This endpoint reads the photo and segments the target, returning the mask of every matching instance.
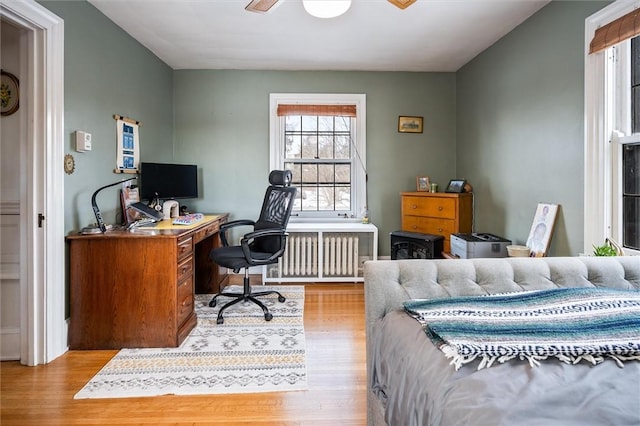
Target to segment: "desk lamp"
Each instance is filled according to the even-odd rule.
[[[96,201],[96,197],[99,192],[107,188],[126,182],[136,179],[136,177],[132,177],[134,178],[130,178],[104,186],[96,190],[93,194],[91,200],[92,207],[96,218],[98,227],[87,227],[83,229],[83,233],[95,233],[100,232],[104,233],[107,229]]]

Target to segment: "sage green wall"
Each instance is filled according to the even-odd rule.
[[[607,2],[583,1],[553,1],[458,71],[456,75],[457,97],[457,147],[456,156],[459,175],[468,179],[475,188],[475,229],[507,237],[520,244],[526,243],[537,202],[557,203],[561,205],[550,249],[551,256],[580,254],[583,246],[584,102],[584,19],[605,6]]]
[[[583,118],[583,80],[584,18],[608,3],[587,1],[552,2],[456,73],[327,72],[173,70],[85,1],[42,1],[43,5],[65,20],[65,133],[68,152],[76,157],[76,172],[65,177],[65,230],[77,229],[94,221],[90,205],[91,193],[98,187],[122,179],[112,171],[115,166],[115,127],[112,114],[121,114],[141,121],[141,158],[146,161],[172,161],[199,164],[201,198],[190,203],[195,211],[230,211],[233,218],[256,216],[268,175],[268,97],[271,92],[363,93],[367,94],[367,157],[370,218],[380,229],[379,255],[389,255],[389,232],[400,228],[399,192],[414,189],[416,175],[428,175],[442,186],[452,177],[465,177],[475,186],[475,230],[506,236],[521,244],[526,239],[537,201],[554,202],[562,205],[551,249],[551,255],[576,254],[582,248]],[[396,132],[398,115],[416,115],[425,117],[424,134],[400,134]],[[114,222],[118,206],[117,189],[103,191],[98,200],[107,222]],[[93,136],[93,152],[75,153],[72,138],[73,130],[89,131]]]
[[[85,1],[42,1],[42,5],[64,19],[65,39],[64,65],[65,83],[64,133],[66,138],[65,153],[72,153],[76,163],[74,174],[65,175],[65,232],[81,228],[95,222],[90,200],[93,192],[98,188],[131,176],[112,173],[116,165],[116,133],[114,114],[130,117],[140,121],[141,158],[150,161],[168,161],[172,160],[173,138],[173,70],[107,18],[94,7]],[[119,187],[114,187],[101,192],[97,201],[107,223],[114,223],[119,206]],[[92,133],[92,152],[76,153],[72,134],[76,129]]]
[[[416,175],[427,175],[442,185],[455,176],[455,74],[451,73],[238,71],[184,70],[175,72],[174,83],[176,161],[199,164],[201,185],[201,199],[191,203],[192,209],[208,212],[230,212],[232,218],[257,218],[269,174],[269,93],[365,93],[367,97],[367,159],[370,220],[379,227],[379,255],[389,255],[389,233],[400,228],[400,191],[416,190]],[[397,132],[398,115],[424,116],[424,134],[401,134]]]

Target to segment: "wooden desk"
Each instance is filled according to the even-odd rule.
[[[94,235],[71,234],[66,238],[69,244],[70,314],[69,345],[71,349],[108,349],[179,346],[196,324],[194,308],[194,293],[216,293],[227,278],[227,269],[217,267],[209,259],[209,250],[220,246],[219,226],[227,221],[228,214],[206,215],[203,220],[193,225],[173,225],[168,221],[164,221],[154,228],[142,228],[131,231],[118,230]]]

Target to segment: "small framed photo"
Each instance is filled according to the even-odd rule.
[[[417,191],[421,191],[425,192],[430,190],[430,178],[427,176],[418,176],[417,179]]]
[[[423,117],[411,116],[399,116],[398,123],[398,132],[405,133],[423,133]]]
[[[461,193],[466,192],[464,188],[466,183],[466,180],[462,179],[454,179],[449,181],[448,185],[445,191],[447,193]]]

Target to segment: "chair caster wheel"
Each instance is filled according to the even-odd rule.
[[[267,321],[271,321],[273,317],[274,316],[270,313],[265,313],[265,320]]]
[[[214,299],[209,302],[209,307],[213,307],[212,308],[216,306],[216,300]]]
[[[219,325],[224,323],[224,319],[222,317],[218,317],[216,322],[218,323],[216,324],[220,324]]]
[[[278,299],[278,301],[282,303],[285,302],[286,298],[283,296],[279,296]]]

